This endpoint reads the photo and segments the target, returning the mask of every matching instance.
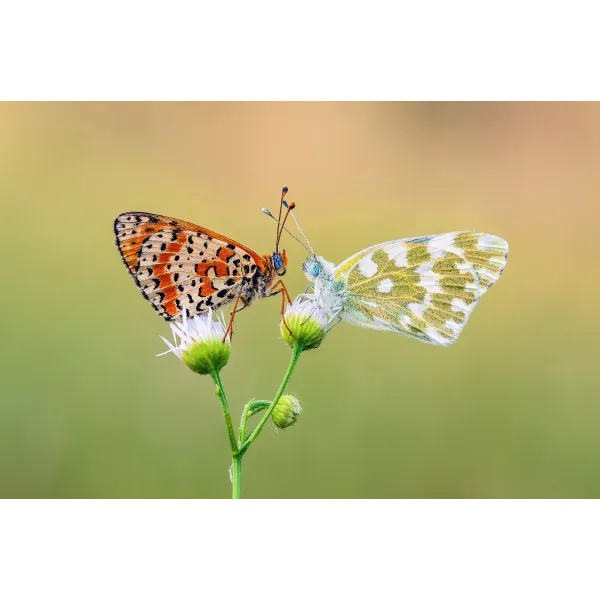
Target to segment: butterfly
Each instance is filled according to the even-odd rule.
[[[126,267],[144,296],[165,320],[181,322],[184,314],[188,318],[214,310],[234,302],[226,335],[232,330],[234,314],[258,299],[282,293],[282,315],[286,301],[290,300],[285,284],[276,278],[285,275],[288,261],[285,250],[278,251],[282,229],[278,224],[275,251],[271,254],[260,255],[238,242],[201,226],[175,218],[144,212],[124,212],[115,219],[114,228],[116,243]],[[287,211],[283,223],[295,205],[286,203]],[[282,191],[282,202],[288,190],[286,186]]]
[[[491,234],[473,231],[461,231],[385,242],[360,251],[337,266],[314,253],[304,263],[303,270],[314,289],[314,294],[304,294],[319,301],[334,325],[343,320],[363,327],[394,332],[416,338],[431,344],[445,346],[455,342],[481,297],[500,277],[507,261],[508,243],[501,238]]]

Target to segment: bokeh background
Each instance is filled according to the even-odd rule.
[[[288,185],[300,220],[317,251],[336,263],[367,246],[391,239],[462,229],[479,229],[506,237],[511,252],[504,276],[479,305],[459,341],[449,348],[435,348],[412,339],[340,324],[318,350],[304,354],[289,387],[305,406],[299,422],[286,432],[267,427],[245,460],[245,497],[598,497],[600,493],[600,437],[598,220],[600,216],[600,106],[596,104],[510,103],[110,103],[0,104],[0,191],[3,257],[1,295],[0,497],[228,497],[230,456],[221,411],[211,380],[193,375],[173,356],[155,358],[169,329],[137,291],[114,246],[112,221],[120,211],[139,210],[168,214],[207,226],[264,253],[273,250],[275,225],[259,211],[263,205],[276,209],[281,186]],[[232,361],[222,373],[236,423],[246,400],[271,398],[291,354],[278,333],[278,299],[266,299],[238,316]],[[293,295],[303,290],[303,249],[289,238],[284,241],[291,263],[286,282]]]

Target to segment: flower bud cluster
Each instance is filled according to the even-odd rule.
[[[327,316],[324,310],[317,301],[310,299],[301,300],[297,297],[293,303],[286,310],[281,320],[280,329],[283,338],[292,348],[297,346],[304,350],[310,350],[318,347],[324,339],[327,332],[328,320]]]
[[[207,315],[201,316],[197,315],[188,320],[184,314],[182,323],[170,323],[174,338],[174,344],[163,338],[170,350],[162,354],[172,353],[182,360],[191,370],[199,374],[205,374],[218,373],[228,362],[231,352],[231,340],[229,335],[225,336],[226,329],[222,314],[213,321],[213,314],[211,310]]]

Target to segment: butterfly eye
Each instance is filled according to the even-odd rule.
[[[312,273],[314,277],[317,277],[319,274],[320,268],[318,263],[315,263],[312,267]]]

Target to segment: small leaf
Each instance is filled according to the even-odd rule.
[[[270,401],[254,400],[248,403],[248,413],[247,411],[248,417],[254,416],[259,413],[263,410],[269,407],[271,403]]]

